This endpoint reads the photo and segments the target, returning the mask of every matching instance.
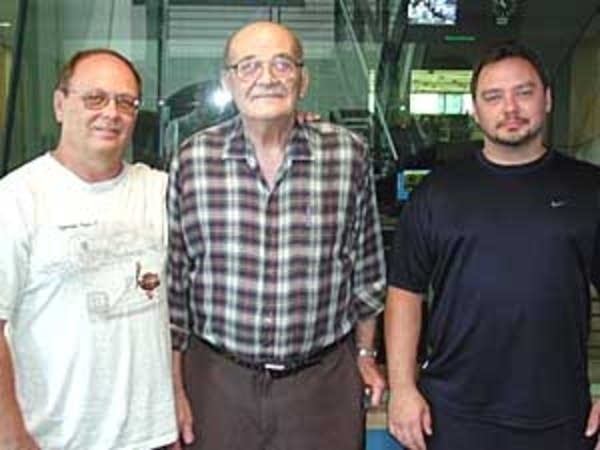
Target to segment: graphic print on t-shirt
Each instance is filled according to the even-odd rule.
[[[83,294],[91,320],[104,320],[115,319],[133,315],[156,307],[161,297],[159,290],[165,286],[161,279],[164,255],[163,244],[148,233],[140,232],[140,228],[123,222],[103,224],[91,221],[91,223],[64,224],[43,230],[38,233],[40,241],[45,233],[44,242],[49,242],[44,260],[38,270],[50,277],[58,272],[65,283]],[[48,234],[52,234],[50,240]]]

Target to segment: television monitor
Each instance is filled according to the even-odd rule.
[[[407,17],[410,25],[455,25],[457,14],[457,0],[410,0],[408,6]]]
[[[408,200],[409,196],[412,191],[422,180],[430,171],[429,169],[405,169],[397,173],[397,200],[404,201]]]
[[[445,115],[470,114],[473,108],[470,92],[470,82],[472,71],[459,69],[425,70],[418,69],[411,71],[410,92],[410,114],[441,114]]]

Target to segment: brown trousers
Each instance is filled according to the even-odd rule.
[[[348,340],[326,356],[320,363],[284,378],[273,378],[268,374],[240,367],[197,341],[187,353],[185,359],[187,391],[191,401],[195,419],[196,442],[191,448],[200,450],[364,450],[364,436],[365,414],[362,405],[362,383],[358,369],[352,339]]]

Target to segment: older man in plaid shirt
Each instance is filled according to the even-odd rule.
[[[192,382],[197,404],[194,412],[199,448],[212,450],[325,449],[350,450],[363,448],[364,416],[361,399],[365,384],[372,388],[374,404],[379,402],[385,383],[374,358],[375,316],[382,311],[385,280],[384,257],[370,164],[363,141],[345,129],[327,123],[299,124],[295,119],[296,102],[303,97],[309,84],[300,42],[290,30],[270,22],[255,22],[235,32],[226,44],[223,80],[240,112],[238,117],[192,136],[172,162],[168,199],[170,232],[169,283],[176,391],[181,438],[185,444],[194,440],[191,409],[183,386],[182,355],[193,335],[199,346],[194,355],[200,368]]]

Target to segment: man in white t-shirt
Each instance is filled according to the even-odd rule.
[[[141,164],[129,165],[122,158],[135,124],[141,89],[140,75],[128,60],[112,50],[96,49],[77,53],[65,67],[54,93],[54,111],[61,128],[59,145],[53,150],[15,170],[0,181],[0,287],[0,449],[22,449],[65,450],[150,449],[167,445],[176,439],[164,273],[166,249],[165,201],[166,175]]]

